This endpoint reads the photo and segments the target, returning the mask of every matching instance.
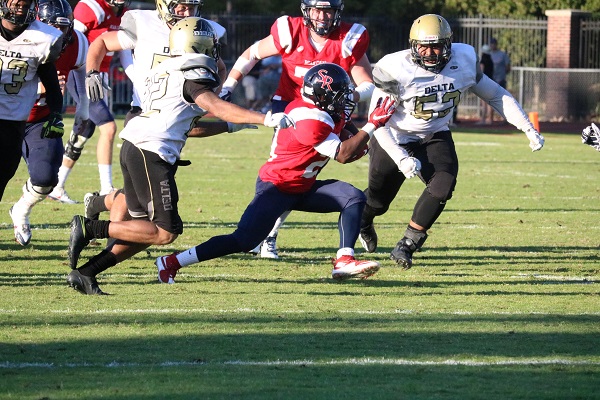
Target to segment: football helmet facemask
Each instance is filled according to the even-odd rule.
[[[61,30],[63,33],[62,52],[66,48],[71,41],[73,30],[73,15],[71,5],[65,0],[40,0],[38,7],[38,19],[42,22]]]
[[[328,113],[336,123],[342,118],[349,119],[355,107],[355,102],[349,99],[354,90],[349,76],[340,66],[330,63],[325,63],[314,66],[308,70],[304,77],[302,91],[302,95],[310,100],[320,109]]]
[[[343,0],[301,0],[301,10],[303,15],[304,23],[307,26],[320,36],[327,36],[332,31],[339,26],[341,20],[341,16],[344,6]],[[310,16],[310,8],[323,9],[333,9],[335,10],[333,19],[323,24],[311,19]]]
[[[186,17],[177,22],[171,29],[169,37],[170,55],[177,56],[189,53],[204,54],[210,56],[216,60],[219,58],[219,46],[215,31],[209,21],[198,17]]]
[[[420,17],[413,22],[409,36],[409,40],[413,61],[422,68],[435,73],[439,73],[449,61],[451,56],[452,31],[448,22],[441,16],[434,14],[428,14]],[[427,46],[439,46],[442,50],[439,55],[421,56],[418,51],[420,45]]]
[[[175,9],[179,4],[186,5],[192,7],[196,7],[196,9],[192,16],[200,17],[200,11],[204,4],[204,0],[156,0],[156,8],[159,14],[159,17],[167,24],[172,26],[185,17],[180,15],[176,15]]]
[[[0,18],[8,21],[18,26],[29,24],[35,20],[37,17],[38,0],[31,0],[30,7],[26,10],[17,10],[17,5],[18,5],[16,0],[0,0]]]

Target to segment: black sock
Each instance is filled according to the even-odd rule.
[[[95,238],[98,239],[109,238],[109,227],[110,221],[98,220],[86,220],[85,225],[86,238],[89,239]]]
[[[103,250],[103,251],[96,255],[86,262],[83,266],[78,269],[81,274],[85,276],[93,277],[104,271],[109,268],[117,264],[117,260],[115,255],[107,250]]]
[[[100,196],[95,196],[90,202],[90,206],[92,210],[99,213],[101,212],[108,211],[108,209],[105,204],[105,197],[108,195],[98,195]]]

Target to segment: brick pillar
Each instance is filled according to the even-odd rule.
[[[547,45],[546,68],[577,68],[579,63],[580,22],[582,18],[590,16],[591,13],[578,10],[547,10],[545,13],[548,18],[547,33]],[[553,120],[564,117],[569,117],[577,113],[569,107],[577,103],[570,99],[571,95],[569,89],[570,85],[568,72],[556,72],[551,74],[551,84],[546,86],[546,109],[543,114],[544,120]]]

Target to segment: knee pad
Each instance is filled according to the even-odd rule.
[[[47,195],[52,192],[54,186],[37,186],[32,184],[31,180],[28,180],[23,187],[23,193],[32,196],[32,197],[40,200],[46,198]]]
[[[65,148],[65,156],[74,161],[77,161],[81,155],[84,145],[89,139],[81,135],[78,135],[72,131],[69,139]]]
[[[448,172],[442,171],[441,172],[437,172],[428,185],[427,189],[431,196],[444,202],[452,198],[452,194],[456,184],[456,177]]]

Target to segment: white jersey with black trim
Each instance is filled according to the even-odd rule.
[[[173,164],[180,158],[180,154],[189,133],[198,119],[208,112],[183,98],[183,89],[186,77],[190,74],[189,69],[193,64],[194,79],[204,76],[207,81],[218,82],[215,59],[205,55],[197,54],[186,54],[181,56],[167,59],[151,70],[145,81],[145,88],[142,98],[142,114],[130,120],[127,125],[121,132],[119,137],[130,142],[139,148],[156,153],[168,163]]]
[[[140,97],[145,87],[145,79],[149,71],[164,60],[170,57],[169,48],[169,38],[170,28],[159,16],[157,10],[131,10],[122,15],[120,29],[117,35],[121,47],[126,50],[133,50],[133,93],[132,106],[140,106],[141,102]],[[225,40],[226,29],[214,21],[209,21],[215,30],[219,41]]]
[[[375,66],[373,70],[374,81],[378,88],[373,95],[370,108],[373,109],[382,92],[392,95],[398,102],[397,110],[386,125],[394,136],[398,143],[402,144],[422,139],[441,131],[448,130],[453,111],[460,101],[461,97],[466,91],[477,83],[477,56],[473,47],[469,45],[455,42],[452,46],[452,55],[450,60],[439,74],[428,71],[414,63],[409,49],[384,56]]]
[[[0,119],[15,121],[26,121],[34,104],[38,98],[37,94],[39,78],[37,72],[38,67],[42,64],[55,61],[60,53],[62,32],[61,31],[39,21],[35,20],[17,37],[9,42],[0,35]]]

